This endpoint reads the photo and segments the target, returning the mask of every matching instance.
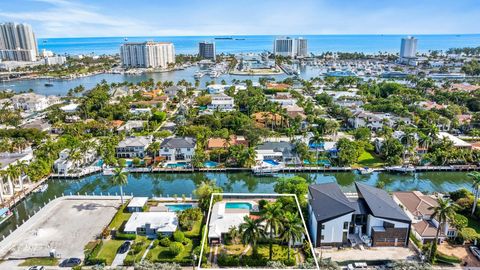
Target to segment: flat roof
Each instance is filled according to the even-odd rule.
[[[176,213],[172,212],[134,212],[129,219],[125,226],[124,231],[127,232],[135,232],[138,228],[145,227],[146,224],[149,224],[151,229],[155,229],[159,232],[173,232],[177,229],[178,223],[178,219]]]
[[[227,233],[232,226],[237,227],[244,222],[244,217],[249,215],[249,211],[242,213],[225,213],[226,202],[217,202],[212,209],[211,219],[209,225],[208,238],[219,238],[222,233]]]
[[[142,207],[147,203],[148,199],[148,197],[133,197],[130,201],[127,207]]]

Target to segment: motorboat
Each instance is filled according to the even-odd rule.
[[[103,173],[101,173],[105,176],[111,176],[115,174],[114,172],[114,168],[107,168],[109,167],[103,169]]]
[[[51,83],[45,83],[44,86],[47,87],[52,87],[55,86]]]
[[[48,184],[46,183],[41,185],[40,185],[36,191],[37,193],[41,193],[45,192],[48,188]]]
[[[199,79],[203,77],[205,74],[202,72],[197,72],[194,74],[194,78],[197,79]]]
[[[405,165],[401,166],[396,166],[386,167],[386,170],[389,171],[403,173],[412,173],[416,171],[415,167],[411,165]]]
[[[358,168],[357,171],[362,175],[364,175],[372,173],[374,170],[372,168],[364,167],[362,168]]]

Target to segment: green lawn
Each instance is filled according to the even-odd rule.
[[[286,246],[282,246],[277,244],[273,244],[273,255],[272,259],[275,260],[286,260],[287,258],[288,247]],[[267,244],[263,244],[258,246],[258,252],[261,256],[265,258],[269,258],[269,245]],[[295,251],[291,247],[290,252],[290,258],[295,258]]]
[[[378,157],[369,152],[365,151],[360,155],[360,156],[357,163],[353,166],[364,167],[377,168],[382,167],[384,166],[384,162]]]
[[[172,256],[170,252],[168,247],[164,247],[160,245],[157,246],[153,248],[149,251],[148,257],[151,261],[155,262],[159,259],[164,259],[179,260],[191,258],[191,256],[193,248],[193,241],[191,241],[186,245],[184,245],[184,248],[182,252],[176,256]]]
[[[144,243],[140,252],[135,255],[135,262],[140,262],[141,259],[146,250],[152,241],[148,239],[144,236],[137,236],[136,240],[133,242],[142,242]]]
[[[196,221],[193,226],[192,230],[188,231],[185,231],[184,233],[186,237],[191,238],[200,237],[202,224],[202,219]]]
[[[241,255],[246,248],[243,244],[231,244],[223,246],[225,247],[225,249],[229,252],[227,253],[231,255],[235,255],[237,256]],[[248,249],[250,250],[245,254],[248,256],[252,254],[252,249]]]
[[[111,264],[115,257],[119,248],[125,240],[106,240],[108,241],[103,241],[103,245],[98,253],[97,258],[105,259],[107,265],[111,265]]]
[[[27,259],[18,266],[32,266],[36,265],[45,266],[56,266],[60,263],[59,262],[57,258],[43,257],[41,258],[33,258]]]
[[[113,229],[117,229],[117,230],[121,227],[124,222],[127,222],[131,215],[131,213],[125,211],[125,208],[127,204],[125,203],[119,210],[115,215],[108,227],[111,231]]]

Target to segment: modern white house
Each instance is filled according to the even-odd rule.
[[[208,242],[210,243],[214,242],[219,243],[223,240],[225,236],[232,227],[238,227],[244,222],[244,218],[250,214],[250,210],[246,209],[235,209],[235,211],[230,212],[226,210],[226,206],[227,202],[223,201],[214,204],[211,211],[211,215],[210,222],[208,225]]]
[[[68,104],[64,106],[60,107],[60,111],[61,110],[66,113],[73,113],[77,112],[79,106],[80,105],[75,103],[72,103]]]
[[[43,95],[41,95],[34,93],[22,93],[24,94],[19,94],[12,97],[11,100],[12,104],[15,110],[16,109],[21,110],[29,112],[35,112],[44,110],[50,106],[51,105],[52,105],[47,97]]]
[[[166,236],[172,235],[177,229],[178,225],[178,218],[176,212],[134,212],[129,219],[125,225],[124,229],[124,233],[131,234],[145,235],[150,238],[156,238],[160,234]]]
[[[340,246],[349,245],[354,246],[360,244],[370,246],[408,246],[408,240],[411,222],[409,217],[403,212],[386,191],[356,182],[356,193],[347,194],[343,193],[337,183],[330,183],[310,185],[308,197],[309,201],[308,209],[309,215],[309,226],[310,233],[314,247],[329,246]]]
[[[163,157],[168,161],[191,161],[192,157],[193,157],[196,145],[196,139],[189,137],[170,137],[172,138],[167,138],[162,141],[159,156]]]
[[[423,243],[431,242],[435,239],[438,226],[442,226],[439,237],[439,243],[443,242],[445,239],[455,237],[457,233],[456,229],[447,222],[441,225],[439,224],[438,220],[432,217],[433,210],[431,208],[439,205],[438,204],[436,196],[426,195],[419,191],[406,191],[404,192],[393,192],[393,200],[400,205],[412,222],[412,233],[417,239]]]
[[[393,115],[389,113],[377,113],[361,110],[356,110],[352,111],[352,117],[348,119],[348,122],[353,128],[366,127],[374,131],[380,130],[385,125],[392,127],[395,123],[399,122],[403,122],[406,124],[411,124],[412,122],[410,118],[404,117],[400,117]]]
[[[81,158],[81,159],[77,161],[72,161],[70,158],[71,149],[64,149],[59,153],[59,157],[54,163],[54,167],[55,171],[59,174],[66,174],[70,172],[72,170],[82,165],[87,164],[94,162],[97,156],[97,154],[95,150],[90,150],[85,153],[82,153]]]
[[[218,111],[224,112],[233,111],[234,107],[234,99],[231,97],[223,93],[219,93],[221,94],[217,94],[211,95],[211,102],[207,107],[209,110]]]
[[[138,115],[145,114],[151,115],[151,108],[133,108],[129,110],[130,113],[134,115]]]
[[[116,148],[116,154],[117,158],[133,158],[137,157],[140,158],[144,158],[146,154],[148,146],[152,143],[152,136],[137,136],[139,137],[131,136],[133,137],[128,137],[121,141]]]

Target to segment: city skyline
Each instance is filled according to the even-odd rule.
[[[126,1],[115,1],[115,5],[109,0],[100,2],[88,0],[77,1],[57,0],[20,0],[13,3],[5,2],[0,9],[0,21],[12,21],[31,24],[39,38],[66,37],[138,36],[199,36],[222,35],[315,35],[329,34],[336,35],[361,34],[410,34],[414,35],[429,34],[475,34],[479,32],[475,22],[480,15],[480,8],[474,0],[465,0],[452,2],[427,0],[419,2],[411,0],[382,3],[370,0],[358,1],[347,0],[341,1],[267,1],[247,3],[249,0],[238,3],[231,2],[227,4],[215,0],[203,2],[184,0],[159,4],[142,0],[134,5]],[[429,10],[429,16],[425,16],[425,10]]]

